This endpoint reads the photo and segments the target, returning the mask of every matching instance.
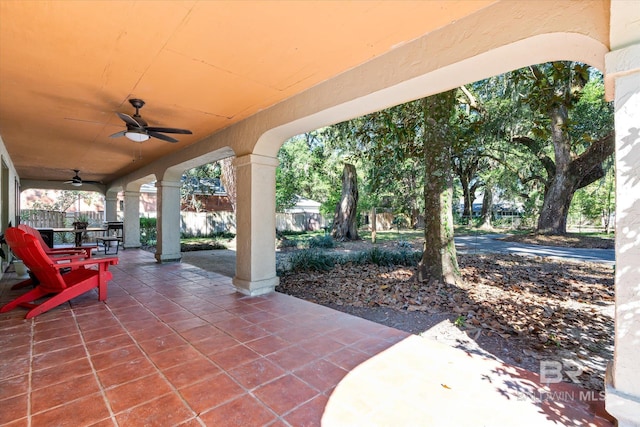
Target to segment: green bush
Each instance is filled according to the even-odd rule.
[[[314,271],[326,271],[330,270],[337,264],[352,264],[359,265],[374,264],[382,266],[391,266],[395,265],[414,266],[418,263],[422,255],[420,251],[411,251],[407,250],[395,251],[389,251],[378,248],[374,248],[367,251],[351,253],[347,255],[343,255],[332,253],[328,253],[320,249],[314,248],[294,252],[287,261],[280,261],[277,266],[277,270],[279,274],[289,271],[295,272]]]
[[[278,245],[279,248],[297,248],[298,246],[298,242],[297,240],[285,239],[281,239]]]
[[[402,249],[411,249],[413,246],[411,242],[404,240],[400,240],[397,242],[397,246]]]
[[[277,234],[287,236],[299,236],[303,235],[307,233],[306,231],[302,231],[284,230],[277,230]]]
[[[375,264],[381,266],[391,266],[396,265],[411,266],[415,266],[421,258],[421,252],[417,251],[404,250],[396,251],[389,251],[375,247],[367,251],[351,254],[345,258],[344,262],[348,262],[359,265],[370,264]]]
[[[324,251],[313,249],[305,249],[293,253],[289,259],[289,270],[294,271],[327,271],[332,269],[339,260],[339,256],[325,253]]]
[[[140,217],[140,241],[142,245],[155,245],[157,238],[157,222],[156,218]]]
[[[181,243],[181,251],[184,252],[206,250],[212,250],[227,249],[227,246],[221,241],[215,238],[211,239],[207,238],[199,238],[197,239],[187,239]]]
[[[325,236],[315,236],[311,238],[308,242],[309,248],[335,248],[335,241],[331,236],[327,235]]]

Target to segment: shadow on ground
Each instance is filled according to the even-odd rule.
[[[236,260],[236,252],[232,250],[219,250],[197,251],[182,252],[182,262],[196,266],[204,270],[217,273],[232,278],[235,276]]]

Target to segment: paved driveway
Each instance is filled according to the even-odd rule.
[[[477,235],[461,236],[455,237],[456,246],[458,253],[464,253],[468,254],[479,253],[509,253],[523,255],[549,257],[557,259],[561,259],[590,262],[595,262],[611,264],[615,264],[615,251],[612,249],[595,249],[573,248],[524,244],[497,240],[506,235],[500,234],[487,234],[485,235]]]

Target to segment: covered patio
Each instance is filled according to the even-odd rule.
[[[635,0],[541,2],[533,0],[301,2],[251,1],[39,1],[3,0],[0,9],[0,231],[20,221],[20,193],[28,188],[64,189],[74,170],[81,170],[82,188],[105,195],[105,220],[117,221],[118,193],[124,196],[124,248],[106,305],[87,295],[73,301],[71,309],[56,310],[26,322],[16,310],[0,320],[2,387],[0,391],[0,422],[28,425],[48,424],[46,413],[63,420],[65,411],[99,424],[127,424],[126,417],[159,417],[165,407],[178,405],[157,424],[198,423],[195,417],[236,416],[256,415],[255,424],[300,425],[294,417],[337,425],[354,410],[357,419],[411,416],[422,409],[453,419],[459,406],[473,404],[482,421],[511,410],[527,415],[519,425],[566,420],[565,424],[587,423],[585,412],[556,398],[544,409],[508,393],[524,388],[518,375],[483,361],[475,371],[476,356],[464,356],[469,365],[415,365],[427,359],[443,363],[458,356],[416,343],[401,333],[273,293],[278,281],[275,265],[275,188],[278,149],[290,137],[536,63],[560,60],[584,62],[604,71],[607,99],[614,101],[616,134],[616,323],[615,350],[606,385],[606,407],[622,426],[640,425],[640,374],[637,352],[640,347],[640,203],[638,197],[640,186],[640,10]],[[180,179],[185,170],[232,156],[236,177],[237,262],[233,279],[214,277],[180,263]],[[486,373],[459,388],[453,378],[434,382],[437,392],[402,387],[402,381],[368,382],[388,372],[372,362],[390,357],[390,366],[409,369],[410,375],[456,375],[465,371]],[[140,247],[140,186],[155,181],[158,192],[156,256],[135,250]],[[142,98],[147,104],[141,113],[152,126],[188,129],[175,143],[160,140],[147,130],[121,118],[133,112],[129,100]],[[434,397],[473,389],[472,383],[484,391],[451,400],[453,407]],[[395,400],[359,399],[379,390]],[[7,299],[11,273],[2,274],[3,299]],[[394,370],[390,378],[403,378]]]
[[[99,302],[93,291],[26,322],[24,310],[19,308],[0,316],[0,424],[10,426],[91,425],[200,426],[303,426],[448,425],[466,426],[543,425],[598,426],[613,425],[604,411],[603,395],[566,384],[543,385],[538,375],[429,340],[278,293],[254,297],[237,294],[229,278],[184,263],[160,264],[150,262],[154,255],[139,249],[120,252],[106,303]],[[17,280],[12,272],[0,281],[0,305],[25,290],[9,291]]]

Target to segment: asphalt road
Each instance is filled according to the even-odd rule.
[[[483,235],[472,235],[455,237],[456,248],[459,253],[473,254],[474,253],[507,253],[523,255],[547,257],[558,259],[615,264],[615,251],[612,249],[597,249],[571,248],[523,244],[512,242],[503,241],[498,239],[505,236],[500,234],[487,234]]]
[[[615,264],[615,253],[613,249],[590,249],[557,247],[523,244],[498,240],[505,235],[498,234],[491,234],[487,235],[475,235],[455,237],[456,246],[458,253],[471,254],[476,253],[509,253],[522,255],[548,257],[558,259]],[[230,277],[235,276],[235,250],[212,250],[206,251],[182,252],[182,262],[195,265],[205,270],[215,272]]]

